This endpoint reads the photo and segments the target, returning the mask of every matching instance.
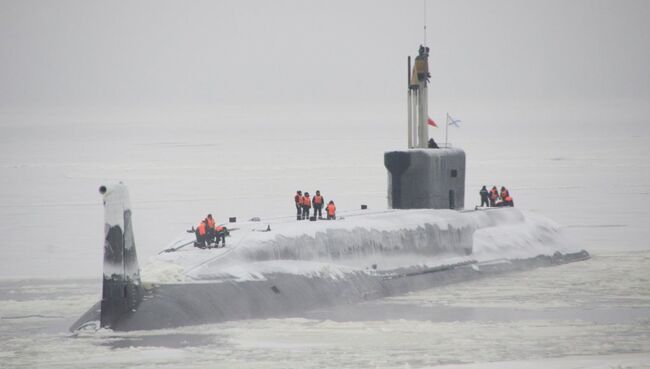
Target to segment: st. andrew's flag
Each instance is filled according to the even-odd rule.
[[[461,120],[452,118],[447,112],[446,120],[447,124],[447,125],[454,126],[458,128],[460,128],[459,124],[457,124],[461,122]]]

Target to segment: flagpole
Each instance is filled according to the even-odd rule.
[[[448,133],[449,119],[449,115],[450,114],[446,113],[446,117],[445,132],[445,148],[448,148]]]

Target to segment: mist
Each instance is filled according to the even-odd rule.
[[[383,115],[405,110],[406,55],[414,55],[424,39],[422,1],[275,1],[271,2],[209,1],[151,1],[123,2],[77,1],[3,1],[0,5],[0,108],[4,113],[31,111],[79,113],[119,112],[121,119],[129,119],[139,114],[157,118],[224,109],[247,112],[256,107],[261,113],[284,107],[289,113],[300,106],[321,111],[382,108]],[[431,107],[442,110],[483,103],[514,109],[548,100],[551,104],[577,102],[627,101],[624,111],[650,98],[650,24],[650,4],[646,1],[501,1],[427,1],[427,43],[431,50]]]
[[[441,1],[423,0],[297,1],[174,1],[0,0],[0,356],[7,367],[121,368],[126,367],[244,367],[359,368],[376,367],[515,368],[535,366],[553,368],[646,367],[650,359],[650,289],[647,282],[650,253],[650,0],[473,0]],[[567,244],[589,252],[591,260],[457,283],[358,304],[319,309],[276,319],[256,319],[126,334],[108,329],[71,335],[66,329],[102,297],[102,279],[105,223],[99,186],[122,182],[129,186],[134,236],[140,267],[152,266],[161,251],[194,236],[187,232],[210,212],[219,224],[237,220],[295,218],[295,190],[322,191],[324,198],[334,200],[341,218],[367,204],[369,214],[388,208],[384,152],[407,147],[407,55],[415,56],[421,43],[430,47],[429,116],[440,124],[427,132],[439,143],[446,141],[466,152],[465,209],[470,214],[480,202],[478,191],[484,185],[507,186],[519,213],[550,219]],[[518,239],[526,250],[525,225],[482,235],[484,250]],[[458,127],[444,127],[446,113],[461,121]],[[180,251],[233,251],[233,236],[225,249]],[[532,244],[549,242],[540,236]]]

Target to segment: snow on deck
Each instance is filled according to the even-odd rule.
[[[286,273],[338,278],[348,273],[368,273],[415,266],[432,267],[472,260],[483,261],[498,259],[525,258],[562,252],[575,251],[563,237],[557,224],[543,217],[513,208],[503,208],[475,211],[432,210],[428,209],[411,210],[357,211],[341,213],[337,220],[301,221],[287,217],[229,224],[230,235],[227,239],[227,247],[215,249],[199,249],[190,245],[173,252],[162,253],[142,269],[142,280],[151,283],[173,283],[191,281],[208,281],[262,279],[269,273]],[[194,234],[185,234],[176,244],[194,240]]]

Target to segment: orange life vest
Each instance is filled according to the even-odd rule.
[[[295,202],[297,205],[301,205],[302,200],[302,196],[297,194],[296,194],[294,198]]]
[[[198,226],[198,231],[199,235],[204,236],[206,233],[206,224],[205,222],[201,222]]]
[[[501,196],[499,196],[503,199],[504,199],[509,196],[509,192],[506,190],[505,190],[501,192]]]
[[[328,204],[326,209],[329,216],[334,216],[336,211],[336,206],[332,203],[333,204]]]
[[[216,232],[221,232],[226,228],[223,226],[216,226],[215,229]]]
[[[313,197],[313,201],[314,205],[322,205],[323,201],[323,200],[322,196],[318,195],[317,195]]]
[[[213,218],[206,218],[207,224],[207,226],[209,229],[213,229],[215,226],[215,222]]]
[[[491,191],[490,189],[490,197],[492,200],[496,200],[498,196],[498,191],[496,189],[492,189]]]
[[[507,202],[512,202],[512,197],[508,196],[505,198],[506,203]]]
[[[307,207],[311,207],[311,201],[309,196],[303,196],[302,201],[302,205]]]

